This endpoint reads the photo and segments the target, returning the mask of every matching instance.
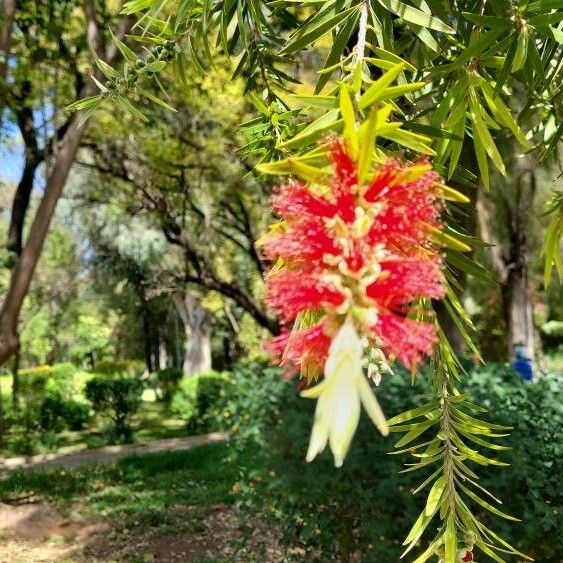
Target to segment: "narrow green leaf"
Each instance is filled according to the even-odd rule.
[[[499,171],[506,176],[506,170],[501,156],[494,142],[492,137],[481,116],[481,112],[475,95],[473,93],[470,97],[470,110],[474,128],[474,136],[479,138],[481,144]]]
[[[481,25],[489,27],[493,27],[499,25],[506,26],[511,25],[510,19],[496,16],[485,15],[468,13],[469,12],[462,12],[463,17],[469,21],[478,25]]]
[[[371,84],[361,97],[358,103],[359,109],[364,109],[381,98],[386,89],[399,75],[403,71],[405,67],[404,63],[399,63],[393,68],[385,73],[377,80]]]
[[[460,240],[456,237],[439,229],[435,228],[431,228],[431,235],[433,242],[442,246],[445,246],[451,249],[460,251],[461,252],[471,252],[472,248]]]
[[[445,561],[455,561],[457,558],[457,550],[456,529],[454,517],[451,513],[447,519],[444,537],[445,551]]]
[[[339,103],[340,113],[343,120],[343,137],[352,158],[356,159],[358,154],[358,133],[356,125],[356,117],[354,107],[351,99],[349,90],[346,85],[342,85],[340,89]]]
[[[517,46],[511,68],[512,72],[516,72],[523,67],[527,57],[527,53],[528,37],[526,30],[523,30],[518,37],[518,41]]]
[[[137,88],[137,91],[142,95],[161,107],[169,111],[176,112],[178,111],[172,106],[168,104],[161,99],[154,95],[150,92],[140,88]]]
[[[454,34],[455,30],[437,18],[429,14],[403,3],[398,0],[378,0],[379,3],[388,10],[406,21],[423,27],[450,34]]]
[[[407,61],[403,59],[396,54],[392,52],[376,46],[372,46],[371,51],[379,57],[388,61],[393,64],[394,67],[397,64],[404,64],[406,70],[413,72],[417,71],[415,67]]]
[[[359,136],[360,136],[358,166],[358,179],[361,184],[364,181],[371,164],[377,129],[377,117],[378,110],[376,106],[372,106],[368,119],[361,125]]]
[[[425,508],[425,512],[426,516],[432,515],[435,511],[441,498],[445,488],[446,482],[446,477],[447,476],[443,475],[438,478],[430,490]]]
[[[89,108],[100,103],[103,98],[99,95],[83,98],[72,103],[64,108],[68,111],[73,111],[85,109]]]
[[[315,140],[321,133],[333,127],[337,124],[340,111],[339,109],[334,109],[325,113],[315,120],[293,138],[281,143],[276,147],[279,149],[288,148],[307,142]]]
[[[326,95],[327,96],[315,95],[293,95],[292,98],[308,106],[324,108],[328,109],[332,109],[336,107],[337,100],[336,96],[332,96]]]
[[[402,423],[424,415],[436,409],[437,403],[436,401],[432,401],[425,405],[404,412],[397,415],[393,417],[387,421],[390,426]]]
[[[318,39],[349,17],[357,13],[359,10],[358,6],[354,6],[338,13],[326,20],[322,21],[318,24],[312,27],[308,26],[301,28],[305,31],[299,34],[289,38],[286,44],[279,54],[280,55],[290,54],[299,51],[315,42]]]
[[[429,558],[434,556],[436,551],[437,547],[443,543],[443,536],[438,536],[427,548],[420,556],[413,561],[413,563],[423,563],[429,559]]]
[[[563,11],[561,10],[556,12],[547,14],[543,14],[532,17],[528,19],[528,24],[531,24],[533,26],[538,26],[555,24],[563,20]]]
[[[508,520],[515,521],[520,521],[520,519],[516,518],[497,509],[496,507],[485,501],[479,497],[469,489],[460,483],[459,482],[459,486],[464,492],[468,496],[477,503],[485,508],[489,511]]]
[[[409,431],[400,439],[394,444],[394,448],[400,448],[405,446],[413,441],[428,429],[434,425],[438,421],[428,421],[427,423],[423,423],[420,427]]]

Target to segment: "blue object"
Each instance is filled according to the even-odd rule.
[[[524,380],[529,381],[533,381],[533,362],[530,358],[526,357],[526,352],[524,346],[517,346],[515,349],[515,358],[510,365],[522,376]]]

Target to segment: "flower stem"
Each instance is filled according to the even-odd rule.
[[[370,0],[364,0],[361,10],[359,23],[358,34],[358,39],[356,49],[356,58],[357,64],[362,64],[363,59],[365,54],[365,50],[367,29],[369,10],[370,4]]]

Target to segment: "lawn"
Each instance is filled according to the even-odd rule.
[[[212,444],[184,452],[174,452],[130,458],[117,463],[80,469],[13,473],[0,479],[0,499],[5,513],[8,507],[21,511],[22,507],[35,507],[36,512],[31,525],[44,529],[29,537],[18,535],[17,526],[9,526],[9,511],[4,524],[0,523],[0,532],[5,540],[0,548],[0,561],[9,560],[8,556],[23,555],[31,549],[42,550],[43,558],[51,555],[68,561],[99,560],[145,561],[153,559],[203,561],[251,561],[247,549],[251,548],[258,561],[275,561],[271,554],[278,548],[273,529],[261,525],[262,538],[252,538],[252,531],[257,529],[258,522],[233,506],[238,470],[236,464],[226,462],[229,453],[225,444]]]

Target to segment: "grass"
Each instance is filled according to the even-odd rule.
[[[0,476],[0,501],[5,502],[20,502],[30,497],[37,497],[63,505],[70,502],[80,501],[92,515],[110,517],[162,511],[177,503],[200,506],[228,502],[231,496],[230,492],[237,475],[237,468],[221,461],[227,456],[227,446],[221,443],[202,446],[187,451],[162,453],[130,457],[115,463],[102,464],[69,470],[60,469],[29,471],[18,471]]]
[[[202,532],[209,534],[209,525],[205,521],[218,505],[226,511],[233,501],[232,488],[238,474],[238,467],[225,461],[228,453],[226,444],[210,444],[187,451],[161,453],[127,458],[118,462],[68,470],[60,469],[14,472],[0,477],[0,502],[17,505],[41,501],[52,503],[60,513],[70,517],[77,512],[91,522],[105,522],[110,524],[110,530],[102,540],[104,547],[113,551],[111,560],[143,561],[152,543],[159,543],[166,535],[182,536],[186,542],[199,542]],[[208,540],[210,551],[217,551],[219,543],[227,546],[230,542],[222,537],[221,541]],[[207,561],[229,561],[230,559],[210,559],[206,557],[196,560],[200,563]],[[106,551],[101,556],[103,561],[108,555]],[[223,534],[219,528],[214,534]]]

